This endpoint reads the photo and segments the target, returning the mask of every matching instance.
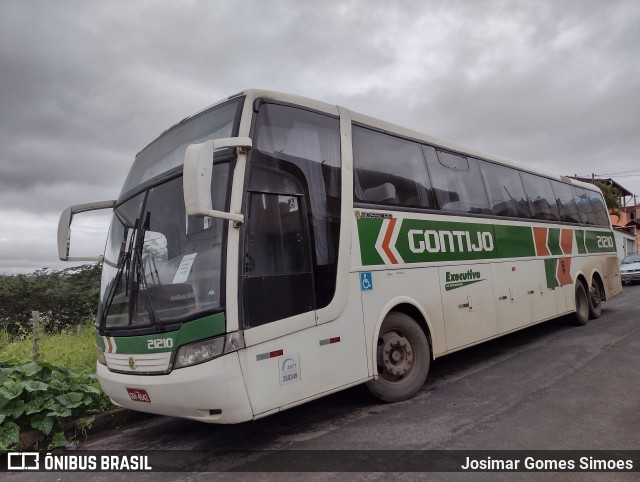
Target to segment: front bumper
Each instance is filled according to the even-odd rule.
[[[640,281],[640,269],[639,271],[627,272],[621,272],[621,278],[622,282],[639,281]]]
[[[238,353],[234,352],[202,364],[174,370],[167,375],[134,375],[110,372],[103,364],[97,363],[97,376],[105,392],[115,404],[132,410],[163,415],[192,419],[204,422],[225,424],[242,422],[254,419],[244,383],[239,360]],[[147,391],[150,402],[132,401],[128,394],[127,388]]]

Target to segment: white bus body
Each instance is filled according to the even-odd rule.
[[[372,393],[386,402],[408,399],[422,387],[432,359],[570,312],[580,324],[600,314],[601,302],[622,291],[613,234],[598,188],[457,146],[331,105],[281,93],[248,89],[174,126],[138,154],[116,205],[105,252],[100,307],[96,323],[97,373],[103,388],[115,404],[135,410],[216,423],[236,423],[262,417],[354,385],[367,383]],[[72,209],[61,220],[59,238],[61,259],[66,257]]]

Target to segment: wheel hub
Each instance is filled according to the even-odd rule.
[[[414,360],[413,350],[408,340],[403,336],[395,332],[390,332],[383,335],[382,356],[382,361],[386,371],[398,377],[405,375],[412,367]]]

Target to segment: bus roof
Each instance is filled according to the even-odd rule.
[[[601,192],[597,186],[568,177],[550,173],[528,165],[451,142],[433,137],[426,134],[353,111],[347,108],[301,96],[269,90],[253,89],[246,89],[219,101],[183,119],[163,132],[162,135],[199,114],[219,104],[240,96],[246,96],[250,102],[258,98],[273,100],[302,106],[338,116],[341,109],[349,111],[352,121],[372,127],[395,135],[425,143],[448,150],[468,155],[511,167],[594,191]]]

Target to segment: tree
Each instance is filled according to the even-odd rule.
[[[620,194],[618,190],[612,185],[603,181],[596,181],[595,184],[602,191],[605,201],[605,202],[610,214],[615,215],[619,220],[622,213],[623,212],[621,203],[620,202]]]
[[[46,268],[41,269],[27,275],[0,276],[0,323],[14,333],[20,326],[29,325],[32,311],[39,311],[46,330],[56,331],[79,324],[94,317],[98,306],[101,265],[96,264],[70,268],[60,271],[51,271]]]

